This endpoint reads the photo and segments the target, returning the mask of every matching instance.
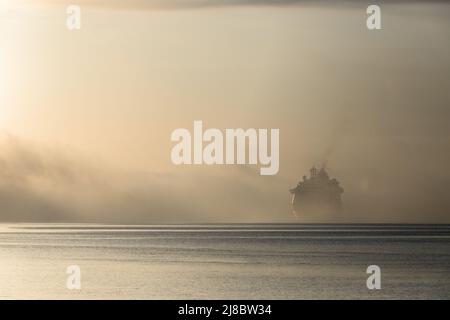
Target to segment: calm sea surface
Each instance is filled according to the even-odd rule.
[[[105,226],[101,225],[29,224],[6,225],[0,225],[0,299],[50,299],[229,299],[346,299],[355,298],[420,299],[450,299],[450,225],[264,225]],[[368,290],[366,286],[366,267],[373,264],[380,266],[382,274],[382,290]],[[78,265],[81,269],[81,290],[67,290],[66,285],[68,265]]]

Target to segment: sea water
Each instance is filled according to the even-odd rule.
[[[435,299],[450,298],[450,225],[316,225],[288,224],[187,225],[122,226],[79,224],[0,224],[0,299],[251,299]],[[369,265],[378,265],[381,271],[381,290],[368,290],[366,283],[369,276],[366,272]],[[81,272],[81,289],[70,290],[67,286],[67,267],[77,265]]]

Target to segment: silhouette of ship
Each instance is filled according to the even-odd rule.
[[[325,169],[324,167],[319,170],[315,167],[310,168],[310,177],[303,176],[303,181],[299,182],[295,188],[290,189],[292,196],[292,206],[295,215],[302,214],[318,214],[337,213],[341,212],[343,206],[341,196],[344,190],[336,179],[331,179]]]

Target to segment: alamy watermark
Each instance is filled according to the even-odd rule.
[[[81,288],[81,270],[79,266],[77,265],[71,265],[67,267],[66,272],[69,275],[67,279],[66,284],[67,289],[72,290],[80,290]]]
[[[369,30],[380,30],[381,28],[381,10],[380,6],[376,5],[369,5],[367,8],[366,13],[369,14],[369,15],[366,21],[366,25]]]
[[[66,25],[69,31],[70,30],[80,30],[81,28],[81,8],[77,5],[69,5],[66,9],[67,16],[66,21]]]
[[[171,154],[171,160],[176,165],[184,164],[189,165],[193,164],[198,165],[204,164],[209,165],[231,165],[236,164],[241,165],[245,164],[260,165],[260,175],[274,175],[278,173],[279,167],[279,129],[270,129],[270,142],[269,140],[269,129],[225,129],[225,133],[218,129],[214,128],[210,128],[203,131],[203,121],[194,121],[193,136],[188,129],[180,128],[173,131],[171,135],[171,141],[178,142],[172,149]]]
[[[377,289],[377,290],[381,289],[381,270],[379,266],[375,265],[369,265],[365,273],[370,274],[366,282],[367,287],[369,290],[373,290]]]

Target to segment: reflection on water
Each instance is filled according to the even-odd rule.
[[[450,298],[450,225],[275,225],[183,225],[133,226],[46,224],[20,224],[14,225],[0,225],[0,298],[115,299],[159,299],[234,298],[238,299],[367,298]],[[366,286],[366,267],[372,264],[380,265],[382,272],[382,290],[370,292]],[[79,291],[66,289],[66,267],[73,264],[81,266],[83,288]]]

